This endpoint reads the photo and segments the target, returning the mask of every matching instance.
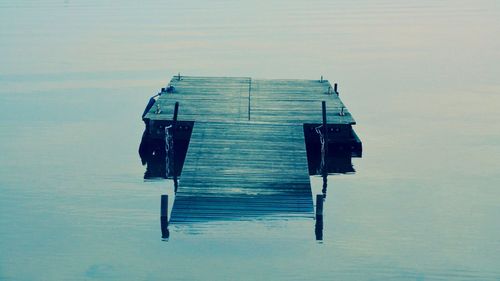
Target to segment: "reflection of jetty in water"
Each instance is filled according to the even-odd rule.
[[[175,197],[169,223],[179,225],[193,225],[197,223],[213,221],[297,218],[314,218],[313,203],[309,175],[322,175],[324,179],[323,189],[316,204],[316,233],[318,241],[322,239],[322,204],[326,194],[327,174],[354,172],[350,158],[361,156],[361,142],[352,129],[354,120],[340,100],[336,85],[332,87],[326,80],[253,80],[249,78],[215,78],[175,76],[163,91],[151,100],[143,116],[146,126],[139,150],[142,161],[146,166],[145,178],[173,178],[175,185]],[[162,214],[162,230],[166,230],[166,216]]]

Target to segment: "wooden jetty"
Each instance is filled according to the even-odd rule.
[[[173,77],[168,86],[162,89],[155,101],[151,102],[143,117],[146,124],[146,134],[148,138],[158,140],[161,146],[165,147],[166,132],[173,135],[174,156],[165,153],[159,157],[171,157],[166,168],[166,175],[180,178],[169,223],[176,224],[219,220],[296,217],[314,217],[311,188],[309,179],[312,154],[318,154],[321,150],[321,136],[327,135],[326,148],[334,145],[345,153],[361,156],[361,143],[351,127],[356,122],[340,99],[336,84],[332,86],[327,80],[272,80],[241,77],[195,77],[178,75]],[[322,116],[322,100],[326,105],[326,110]],[[174,112],[176,103],[180,104],[178,112]],[[323,122],[328,123],[324,131]]]

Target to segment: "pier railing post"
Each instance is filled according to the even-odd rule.
[[[173,121],[174,123],[177,122],[178,113],[179,103],[180,102],[176,102],[175,104],[173,116]]]

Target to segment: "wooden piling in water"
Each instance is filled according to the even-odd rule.
[[[324,101],[322,101],[322,124],[323,128],[324,148],[324,155],[321,157],[325,157],[322,159],[325,159],[324,164],[325,167],[323,167],[323,174],[324,176],[326,171],[326,174],[328,170],[327,167],[327,163],[326,158],[328,154],[328,139],[329,141],[328,134],[327,114],[326,111],[326,102]]]
[[[179,106],[179,102],[176,102],[175,104],[172,122],[172,142],[175,147],[175,135],[177,124],[178,112]],[[172,169],[174,184],[175,190],[177,190],[178,181],[177,180],[177,174],[175,156],[175,149],[172,148],[172,160],[173,164],[172,165]]]
[[[320,241],[323,240],[323,206],[324,198],[322,194],[317,194],[316,197],[316,217],[315,230],[316,240]]]
[[[162,238],[165,239],[169,238],[168,221],[168,195],[161,195],[160,217],[162,236]]]

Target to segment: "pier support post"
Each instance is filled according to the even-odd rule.
[[[176,102],[175,104],[173,117],[172,128],[172,136],[173,142],[171,143],[174,143],[172,151],[173,171],[174,189],[177,193],[178,183],[177,175],[176,162],[178,162],[174,159],[176,158],[175,151],[175,135],[177,124],[178,112],[179,106],[179,102]]]
[[[328,135],[329,129],[328,131],[327,117],[326,106],[326,102],[322,100],[322,125],[323,129],[324,147],[324,152],[322,156],[324,161],[323,174],[325,176],[328,172],[326,159],[328,155],[328,142],[329,140]]]
[[[161,199],[160,216],[162,239],[167,239],[169,238],[168,221],[168,195],[161,195]]]
[[[316,215],[315,232],[316,240],[321,241],[323,240],[323,205],[324,199],[322,194],[317,194],[316,197]]]
[[[326,102],[322,100],[322,104],[323,130],[323,139],[324,137],[323,143],[322,156],[321,154],[323,167],[322,168],[323,187],[322,189],[323,197],[326,198],[327,185],[328,169],[328,147],[329,141],[328,132],[329,134],[327,119],[326,106]]]

